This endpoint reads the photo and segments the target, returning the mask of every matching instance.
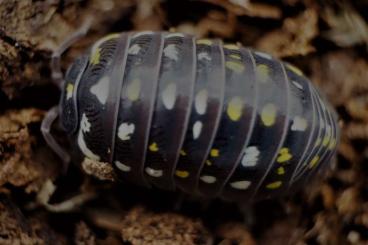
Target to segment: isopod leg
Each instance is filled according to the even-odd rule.
[[[256,222],[255,213],[254,214],[255,210],[254,207],[249,203],[242,203],[238,205],[240,206],[239,207],[240,211],[243,215],[243,220],[244,224],[248,227],[250,227],[254,226]]]
[[[187,196],[188,195],[183,192],[178,192],[176,197],[174,201],[174,210],[176,211],[180,211],[182,209],[183,205],[183,203],[185,199]]]
[[[69,37],[52,53],[51,64],[52,75],[53,83],[59,87],[60,88],[62,88],[64,80],[63,74],[61,70],[61,66],[60,61],[61,56],[71,45],[77,41],[82,37],[85,36],[90,27],[92,20],[91,18],[87,18],[84,22],[82,26]]]
[[[58,116],[58,108],[59,107],[55,106],[48,111],[41,124],[41,131],[45,140],[48,145],[60,158],[63,162],[63,172],[66,172],[67,169],[71,158],[69,154],[65,151],[55,139],[53,135],[51,133],[51,129],[52,125],[57,118]]]

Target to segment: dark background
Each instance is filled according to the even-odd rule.
[[[368,147],[368,68],[367,57],[368,29],[368,3],[364,1],[275,0],[271,1],[225,0],[180,1],[176,0],[104,0],[79,0],[20,1],[2,0],[0,4],[0,244],[66,244],[70,243],[87,244],[230,244],[368,244]],[[339,113],[342,136],[337,156],[332,163],[332,168],[325,176],[306,186],[303,191],[290,197],[241,207],[230,203],[194,199],[174,193],[142,189],[123,183],[116,184],[108,181],[100,181],[85,174],[76,166],[72,166],[66,175],[61,174],[60,162],[45,144],[39,131],[40,123],[46,110],[59,102],[59,90],[51,84],[49,64],[51,52],[91,15],[94,23],[87,35],[74,45],[63,57],[63,68],[93,42],[107,33],[131,30],[174,30],[193,34],[199,37],[217,37],[267,52],[301,68],[329,99]],[[52,182],[58,188],[47,204],[45,190],[51,190]]]

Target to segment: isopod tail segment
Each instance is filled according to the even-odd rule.
[[[321,149],[319,153],[313,156],[307,163],[307,168],[304,168],[302,174],[306,177],[297,179],[291,184],[298,186],[303,186],[307,185],[313,175],[314,175],[318,172],[322,173],[330,166],[322,164],[322,163],[329,159],[331,159],[336,152],[337,148],[335,147],[339,140],[340,132],[337,124],[333,123],[337,121],[337,116],[335,111],[331,107],[329,103],[319,91],[312,87],[312,89],[316,95],[318,103],[321,109],[326,115],[325,124],[325,133],[319,145],[320,149]]]
[[[87,18],[82,26],[61,44],[57,49],[53,51],[51,58],[51,73],[52,81],[61,91],[65,83],[64,76],[61,67],[61,56],[70,46],[76,42],[81,38],[85,36],[90,27],[92,22],[92,18]],[[70,154],[56,141],[54,137],[51,133],[51,129],[53,124],[57,119],[60,115],[62,109],[58,106],[54,106],[47,112],[41,124],[41,132],[45,140],[48,145],[58,156],[62,160],[63,164],[63,170],[64,174],[67,171],[71,158]],[[87,65],[87,62],[83,62],[81,69],[83,72]],[[73,102],[76,104],[76,101]],[[76,106],[73,108],[77,108]],[[79,73],[81,74],[84,72]]]
[[[244,156],[239,162],[223,190],[223,194],[224,198],[241,202],[253,199],[260,186],[263,182],[266,172],[276,160],[286,136],[289,117],[289,84],[283,69],[281,62],[257,52],[251,52],[255,64],[257,89],[261,94],[256,97],[257,112],[255,116],[255,124],[250,134],[250,138],[243,147]],[[282,94],[286,96],[279,96]]]
[[[285,139],[276,159],[277,160],[270,164],[268,173],[264,176],[264,180],[257,194],[261,199],[266,198],[270,195],[281,195],[282,193],[286,193],[288,187],[287,182],[291,177],[295,169],[303,160],[308,148],[312,143],[312,135],[315,128],[315,107],[312,101],[312,92],[309,87],[308,81],[303,77],[298,75],[290,70],[287,66],[283,65],[285,74],[289,85],[288,88],[289,103],[288,114],[290,119],[286,128],[287,132]],[[269,188],[273,185],[280,185],[277,189]],[[303,137],[305,141],[300,140]]]

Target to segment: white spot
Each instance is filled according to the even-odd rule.
[[[245,151],[244,155],[241,161],[242,166],[247,167],[251,167],[256,165],[258,160],[258,157],[260,153],[257,147],[255,146],[250,146],[246,148]]]
[[[204,175],[205,176],[201,176],[200,179],[204,182],[210,184],[216,182],[216,177],[212,176]]]
[[[109,90],[109,84],[110,82],[109,77],[105,76],[104,76],[95,84],[90,88],[90,92],[95,95],[100,102],[101,104],[105,104],[108,96]]]
[[[82,115],[82,117],[80,125],[80,131],[84,132],[82,133],[88,132],[90,131],[91,125],[89,121],[88,120],[87,116],[86,116],[84,112]]]
[[[302,118],[303,117],[296,116],[295,118],[294,116],[292,127],[291,125],[291,130],[294,131],[305,131],[305,130],[307,127],[307,123],[306,119]]]
[[[167,35],[166,38],[177,37],[185,37],[184,34],[180,33],[171,33]]]
[[[177,48],[175,44],[172,44],[168,45],[168,46],[164,48],[163,52],[164,52],[165,57],[167,57],[173,60],[177,61],[178,59],[178,52]]]
[[[198,53],[198,59],[200,60],[205,59],[209,61],[211,61],[211,58],[207,52],[200,52],[202,53]]]
[[[204,89],[200,91],[199,91],[196,96],[195,99],[195,108],[197,112],[197,113],[202,115],[206,112],[208,96],[208,92]]]
[[[67,94],[66,99],[68,100],[72,98],[73,92],[71,91],[67,91]]]
[[[87,146],[84,140],[84,134],[82,133],[88,132],[90,131],[91,125],[86,116],[84,112],[82,115],[81,123],[80,121],[80,126],[78,134],[78,138],[77,141],[80,149],[85,156],[93,160],[98,161],[100,160],[100,157],[92,152]]]
[[[132,38],[136,38],[144,35],[151,35],[154,33],[151,31],[141,31],[143,32],[139,32],[133,35]]]
[[[166,86],[167,87],[163,90],[162,95],[162,100],[165,107],[169,110],[170,110],[174,107],[176,99],[176,85],[175,83],[171,83]]]
[[[303,90],[303,86],[299,83],[295,81],[293,81],[291,82],[295,85],[294,86],[301,90]]]
[[[246,180],[242,181],[238,181],[230,183],[230,186],[234,188],[235,189],[244,190],[248,188],[251,184],[251,182],[249,181],[245,181]]]
[[[161,170],[156,170],[149,167],[146,167],[145,170],[145,172],[149,175],[153,177],[161,177],[163,175],[163,171]]]
[[[196,121],[193,126],[193,139],[197,139],[200,136],[203,125],[201,121]]]
[[[268,54],[262,52],[256,51],[255,52],[256,54],[261,57],[269,60],[272,60],[272,56]]]
[[[131,169],[131,167],[122,163],[119,161],[115,161],[115,164],[118,169],[124,172],[129,172]]]
[[[131,46],[128,51],[128,54],[134,55],[138,54],[141,49],[141,47],[137,44],[135,44]]]
[[[130,139],[132,134],[133,134],[135,129],[135,125],[131,123],[123,123],[119,126],[118,131],[118,137],[123,141],[129,140]]]

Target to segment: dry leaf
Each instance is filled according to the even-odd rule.
[[[287,18],[284,22],[282,28],[271,32],[267,33],[258,40],[256,47],[261,50],[272,54],[277,57],[285,57],[302,55],[304,56],[310,53],[315,51],[315,49],[310,42],[318,35],[318,28],[317,23],[318,17],[316,11],[312,9],[305,10],[306,11],[294,18]]]
[[[349,47],[354,45],[363,43],[368,44],[368,26],[366,22],[358,12],[347,4],[346,4],[337,11],[335,11],[330,8],[326,8],[322,16],[327,23],[330,27],[330,30],[322,34],[324,37],[334,42],[338,45],[342,47]]]
[[[278,19],[281,18],[281,11],[279,7],[267,4],[250,2],[249,0],[196,0],[198,1],[202,1],[211,3],[217,5],[221,6],[227,10],[227,11],[232,13],[238,16],[242,16],[244,15],[253,17],[268,18]]]

